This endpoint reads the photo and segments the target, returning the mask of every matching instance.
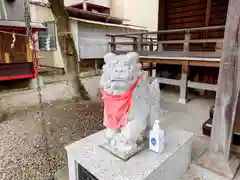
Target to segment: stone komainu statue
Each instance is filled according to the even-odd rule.
[[[151,84],[146,78],[143,73],[141,64],[137,53],[132,52],[125,55],[116,55],[112,53],[107,54],[104,58],[105,64],[103,67],[103,72],[100,83],[102,98],[104,102],[104,125],[107,127],[105,139],[105,143],[118,151],[122,153],[129,153],[138,147],[137,142],[142,142],[145,135],[146,135],[148,127],[152,127],[152,125],[156,119],[159,119],[160,109],[160,93],[159,84],[156,79]]]

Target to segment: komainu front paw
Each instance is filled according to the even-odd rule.
[[[123,136],[121,136],[121,140],[119,145],[118,147],[119,151],[123,152],[124,153],[128,153],[135,150],[137,147],[137,146],[136,142]]]
[[[105,136],[105,138],[110,140],[113,139],[113,138],[119,131],[120,130],[112,129],[107,129]]]
[[[119,130],[111,129],[107,129],[106,133],[105,134],[105,144],[112,145],[110,146],[115,146],[116,144],[116,140],[114,139],[115,137],[119,132]]]

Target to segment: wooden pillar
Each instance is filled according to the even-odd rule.
[[[149,63],[148,70],[148,76],[150,76],[151,77],[153,73],[153,63]]]
[[[165,22],[166,6],[166,0],[159,0],[159,4],[158,17],[158,30],[164,30],[166,26],[165,27]]]
[[[140,34],[137,38],[136,52],[138,52],[138,53],[143,50],[142,42],[143,38],[142,34],[141,36]],[[143,67],[143,62],[141,61],[142,69]]]
[[[216,152],[220,151],[223,153],[227,160],[229,160],[231,142],[232,138],[233,126],[238,102],[238,96],[240,85],[240,54],[239,50],[240,46],[240,0],[230,0],[227,19],[224,41],[221,60],[219,76],[218,85],[218,89],[216,98],[216,102],[214,120],[214,125],[212,133],[212,137],[211,148],[212,152]],[[218,135],[222,128],[224,128],[224,133],[221,133],[222,138]]]
[[[116,41],[116,38],[113,36],[111,36],[111,52],[115,52],[116,50],[116,43],[115,45]]]
[[[205,19],[205,26],[208,26],[209,25],[210,17],[211,10],[212,0],[207,0],[206,12]]]
[[[134,45],[133,46],[133,51],[136,52],[137,52],[137,47],[138,49],[137,45],[138,39],[137,38],[133,38]]]
[[[212,2],[212,0],[207,0],[206,10],[205,21],[205,25],[206,27],[209,26],[210,17]],[[204,39],[207,39],[208,37],[208,31],[205,31],[204,35]],[[202,44],[205,46],[207,46],[207,43]]]
[[[143,40],[143,35],[140,34],[138,37],[137,44],[137,51],[139,52],[143,50],[143,44],[142,46]]]
[[[158,17],[158,28],[159,32],[161,30],[165,30],[166,28],[166,23],[165,19],[166,11],[166,4],[167,0],[159,0],[159,4]],[[161,64],[156,64],[156,76],[159,77],[160,75]],[[158,51],[163,51],[163,46],[162,44],[158,44]],[[160,36],[162,35],[158,35],[157,39],[158,41],[163,40],[163,37]]]
[[[220,55],[222,51],[222,49],[223,43],[221,42],[217,42],[215,48],[215,52],[219,53]]]
[[[188,61],[184,61],[186,62],[183,62],[182,67],[181,82],[180,87],[180,97],[178,101],[178,102],[182,104],[186,104],[188,100],[188,96],[187,98],[188,92],[187,93],[188,89],[187,86],[188,78],[189,68]],[[191,36],[189,31],[188,30],[185,34],[185,40],[183,48],[184,53],[185,52],[189,52],[189,43]]]
[[[234,176],[239,164],[239,160],[231,155],[232,138],[235,121],[239,121],[240,117],[240,112],[236,111],[238,110],[240,105],[239,97],[240,85],[240,17],[240,0],[230,0],[228,9],[227,20],[224,39],[221,59],[217,93],[216,97],[215,108],[211,138],[210,148],[208,152],[201,157],[199,161],[199,164],[230,179]]]
[[[180,93],[180,97],[178,102],[182,104],[186,104],[188,100],[187,99],[187,95],[188,93],[187,88],[188,90],[187,86],[188,78],[189,68],[188,61],[185,61],[182,65],[182,73],[181,78]]]
[[[184,53],[185,52],[189,52],[189,42],[191,38],[190,32],[188,30],[185,34],[185,40],[183,48]]]
[[[153,72],[153,63],[149,63],[148,70],[148,76],[150,76],[151,77],[153,73],[152,70]],[[150,49],[148,50],[153,51],[153,45],[154,47],[153,43],[153,40],[154,39],[150,38]]]

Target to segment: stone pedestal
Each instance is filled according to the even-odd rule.
[[[80,180],[84,179],[99,180],[151,180],[155,179],[168,180],[178,180],[188,168],[191,160],[191,147],[193,134],[188,132],[175,130],[175,131],[167,132],[165,139],[165,148],[163,154],[158,154],[149,150],[147,148],[135,155],[127,161],[124,161],[113,155],[107,151],[99,147],[104,138],[104,131],[99,132],[67,146],[66,147],[68,158],[69,180]]]
[[[233,179],[236,173],[240,163],[240,160],[235,157],[231,157],[229,161],[228,162],[224,160],[223,156],[220,154],[216,154],[218,153],[213,154],[208,151],[202,155],[198,161],[198,165],[211,171],[215,173],[225,177],[229,179]]]

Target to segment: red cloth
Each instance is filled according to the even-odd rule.
[[[140,81],[141,79],[141,75],[134,84],[127,92],[120,94],[116,95],[110,94],[107,92],[102,90],[101,92],[102,94],[102,98],[104,102],[104,126],[111,129],[119,129],[123,127],[127,124],[128,120],[127,122],[128,113],[132,104],[132,95],[133,91],[137,85]]]

